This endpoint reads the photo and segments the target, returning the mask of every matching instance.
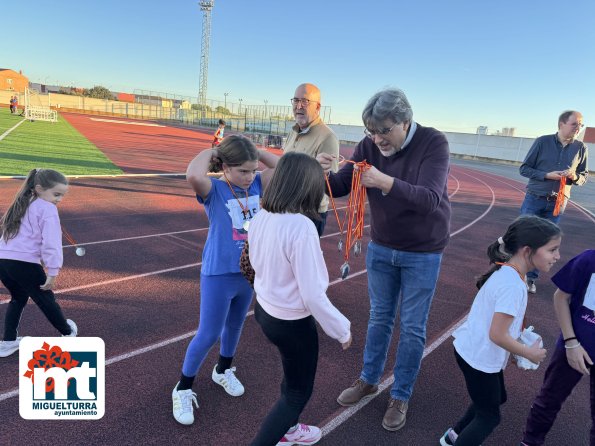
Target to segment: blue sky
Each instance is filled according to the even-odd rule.
[[[595,40],[595,2],[587,0],[569,2],[545,0],[500,0],[496,2],[461,0],[410,1],[388,0],[360,2],[352,0],[215,0],[212,21],[208,98],[223,100],[226,91],[228,103],[243,98],[243,104],[288,104],[298,83],[311,81],[321,87],[324,105],[332,106],[332,123],[361,125],[361,110],[370,96],[386,86],[401,87],[409,97],[417,122],[447,131],[475,132],[478,125],[487,125],[490,131],[513,126],[521,137],[555,132],[559,113],[569,108],[582,111],[587,125],[595,126],[595,58],[592,51]],[[0,66],[23,71],[32,81],[82,86],[103,85],[115,91],[154,90],[196,97],[198,89],[202,14],[195,0],[104,0],[100,2],[79,0],[23,0],[3,3],[2,14],[5,26],[13,16],[16,26],[10,38],[6,32],[0,47]]]

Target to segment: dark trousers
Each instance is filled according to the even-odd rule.
[[[18,327],[22,313],[30,297],[36,304],[54,327],[63,335],[71,334],[71,328],[67,323],[60,307],[55,300],[54,294],[51,290],[45,291],[39,288],[46,282],[46,275],[40,264],[4,259],[0,259],[0,279],[12,296],[5,316],[4,341],[16,341]]]
[[[322,236],[326,225],[327,216],[328,212],[323,212],[325,213],[319,213],[320,220],[312,220],[315,225],[316,229],[320,238]]]
[[[558,216],[553,216],[553,211],[555,207],[556,197],[550,197],[538,196],[532,193],[527,192],[524,200],[521,206],[521,215],[535,215],[542,218],[547,219],[558,225],[561,217],[564,212],[568,200],[565,199],[560,209],[560,212]],[[528,272],[527,275],[528,280],[535,282],[539,276],[539,271],[535,269]]]
[[[275,446],[288,430],[297,423],[300,415],[310,398],[312,394],[318,359],[318,336],[315,321],[312,316],[297,320],[281,320],[268,315],[257,302],[255,306],[255,319],[260,325],[266,337],[279,349],[283,366],[284,376],[281,386],[281,396],[272,408],[263,422],[257,435],[250,445],[254,446]]]
[[[543,385],[531,407],[527,421],[523,441],[529,446],[538,446],[544,444],[545,438],[552,426],[563,403],[583,376],[583,375],[568,365],[565,348],[558,342],[545,373]],[[590,382],[590,395],[592,423],[590,434],[590,445],[595,446],[595,371],[591,369]]]
[[[455,351],[456,360],[465,378],[467,389],[471,398],[472,402],[465,414],[453,428],[458,435],[455,446],[478,446],[485,440],[500,422],[500,406],[506,401],[507,397],[502,370],[497,373],[487,373],[474,369]]]

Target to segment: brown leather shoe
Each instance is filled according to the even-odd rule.
[[[356,404],[362,399],[376,394],[378,390],[378,386],[368,384],[359,378],[352,384],[352,386],[346,389],[341,393],[337,399],[337,401],[340,405],[348,407]]]
[[[396,431],[400,429],[405,425],[406,419],[406,415],[408,407],[408,402],[391,398],[389,400],[388,407],[384,416],[382,423],[383,428],[390,431]]]

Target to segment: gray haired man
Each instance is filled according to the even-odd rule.
[[[342,392],[336,401],[343,406],[351,406],[376,393],[383,373],[398,308],[400,312],[400,332],[394,378],[387,409],[382,422],[384,428],[391,431],[400,430],[405,424],[408,404],[419,371],[426,338],[426,324],[439,273],[443,251],[449,240],[450,205],[447,189],[447,179],[449,168],[449,147],[445,136],[435,129],[422,126],[414,121],[411,107],[404,93],[396,89],[387,89],[375,94],[368,102],[362,114],[366,136],[356,147],[352,160],[358,162],[365,160],[372,166],[362,173],[362,184],[366,187],[371,213],[371,237],[366,256],[370,313],[361,373],[353,385]],[[347,163],[335,174],[330,173],[329,182],[334,196],[343,196],[350,193],[353,163]],[[330,170],[332,158],[325,153],[316,157],[325,170]]]

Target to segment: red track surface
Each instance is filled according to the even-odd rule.
[[[241,398],[232,398],[209,379],[219,348],[213,348],[195,384],[200,406],[193,427],[178,426],[171,414],[171,390],[177,381],[185,349],[198,323],[199,267],[200,255],[207,231],[207,219],[184,180],[157,178],[74,179],[68,198],[60,205],[62,222],[80,244],[86,244],[87,256],[75,257],[73,248],[65,247],[65,266],[59,278],[58,297],[66,315],[77,322],[82,336],[101,336],[106,344],[107,405],[105,417],[98,421],[25,421],[18,415],[18,354],[0,360],[0,444],[72,444],[115,445],[166,444],[197,445],[243,445],[249,442],[278,394],[281,374],[277,351],[268,343],[250,314],[247,319],[235,362],[247,392]],[[321,352],[315,392],[301,420],[326,427],[321,445],[434,445],[444,430],[455,422],[469,404],[464,383],[453,357],[450,330],[467,312],[474,295],[474,276],[486,270],[485,247],[504,231],[509,222],[517,216],[523,194],[519,183],[470,169],[453,166],[449,186],[453,209],[450,244],[446,252],[428,326],[427,352],[409,409],[407,425],[398,433],[389,433],[380,426],[389,392],[385,391],[354,414],[338,406],[334,398],[359,375],[369,309],[363,256],[351,261],[353,276],[343,281],[337,278],[343,260],[335,248],[338,241],[336,222],[329,218],[325,237],[321,241],[332,282],[327,293],[352,322],[354,342],[347,352],[321,332]],[[209,145],[211,136],[188,130],[101,123],[73,114],[66,117],[126,172],[182,172],[196,151]],[[540,386],[545,366],[534,372],[524,372],[511,365],[505,372],[509,399],[503,407],[502,423],[484,445],[516,445],[520,438],[529,407]],[[590,421],[588,381],[583,380],[562,410],[546,444],[587,444]],[[561,265],[572,256],[595,245],[595,220],[570,205],[561,225],[564,231]],[[539,283],[539,293],[529,299],[528,318],[551,348],[558,333],[551,300],[554,289],[546,274]],[[57,335],[34,304],[28,306],[21,322],[20,333],[35,336]],[[0,209],[5,210],[20,182],[0,181]],[[396,329],[385,378],[390,378],[398,333]],[[6,301],[6,291],[0,288],[0,300]],[[0,303],[2,321],[7,307]]]

